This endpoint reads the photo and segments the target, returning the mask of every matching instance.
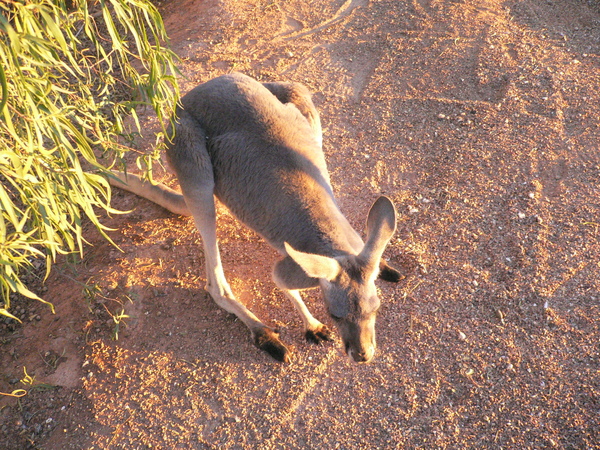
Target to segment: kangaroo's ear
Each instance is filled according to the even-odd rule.
[[[396,211],[394,206],[390,199],[384,196],[380,196],[372,206],[368,215],[366,231],[367,236],[365,246],[358,257],[372,267],[378,267],[382,255],[389,241],[393,235],[396,229]]]
[[[308,276],[312,278],[317,278],[324,279],[331,281],[337,277],[341,270],[341,266],[336,259],[320,255],[301,252],[294,249],[285,241],[284,245],[287,253],[293,261],[297,263]]]

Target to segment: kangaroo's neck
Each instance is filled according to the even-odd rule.
[[[296,189],[288,193],[287,199],[294,207],[285,212],[287,227],[280,229],[278,235],[269,242],[283,254],[284,241],[301,251],[333,257],[350,254],[358,254],[364,246],[363,241],[340,210],[333,195],[332,189],[329,183],[322,184],[323,177],[313,183],[303,182],[302,189]]]
[[[316,218],[314,225],[317,232],[314,240],[309,239],[306,243],[306,252],[324,255],[333,257],[350,254],[358,254],[364,246],[363,241],[339,209],[337,204],[332,196],[328,196],[321,204],[319,209],[320,217]]]

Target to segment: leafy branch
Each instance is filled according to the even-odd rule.
[[[103,172],[121,162],[128,149],[122,145],[122,139],[129,135],[124,119],[131,115],[140,130],[135,110],[141,106],[152,106],[166,131],[165,119],[171,117],[178,95],[176,57],[166,46],[167,38],[160,14],[148,0],[70,0],[68,8],[65,0],[16,0],[0,2],[0,302],[0,314],[16,319],[9,311],[11,295],[15,293],[47,303],[25,286],[22,276],[37,258],[46,258],[46,277],[57,254],[82,252],[84,243],[82,221],[88,218],[109,241],[96,211],[116,212],[110,207],[111,191]],[[158,157],[160,147],[153,154],[137,157],[149,164]]]

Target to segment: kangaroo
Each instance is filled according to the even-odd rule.
[[[167,161],[176,174],[182,194],[162,185],[154,185],[135,176],[114,172],[109,177],[111,184],[146,198],[177,214],[192,216],[201,235],[206,259],[206,289],[219,306],[238,317],[250,330],[256,346],[277,360],[288,362],[292,353],[281,341],[277,331],[267,326],[235,298],[224,274],[216,237],[215,195],[242,222],[258,233],[283,256],[272,269],[274,282],[292,302],[303,319],[306,340],[318,344],[332,340],[332,332],[311,314],[301,298],[300,291],[320,286],[329,313],[340,332],[347,355],[357,362],[367,362],[373,358],[376,349],[375,320],[380,305],[374,281],[377,277],[394,282],[400,281],[400,273],[382,260],[382,255],[396,228],[396,209],[385,195],[377,199],[368,213],[365,244],[340,211],[335,201],[322,149],[322,134],[319,116],[306,87],[297,83],[261,83],[245,75],[235,73],[218,77],[196,87],[183,97],[177,110],[173,136],[167,147]]]

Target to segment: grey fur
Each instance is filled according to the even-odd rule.
[[[219,305],[238,316],[249,328],[257,345],[277,359],[288,361],[290,353],[274,332],[235,299],[223,273],[216,238],[214,195],[241,221],[264,237],[283,257],[274,267],[273,276],[276,283],[288,296],[303,318],[307,339],[318,342],[331,339],[328,329],[312,316],[302,301],[298,290],[321,286],[328,309],[335,319],[348,353],[357,361],[369,361],[375,352],[375,316],[379,303],[374,283],[379,271],[381,256],[396,227],[396,211],[390,199],[380,196],[369,212],[366,246],[338,208],[334,198],[321,145],[322,140],[319,116],[305,87],[296,83],[260,83],[242,74],[229,74],[209,81],[195,88],[182,98],[174,138],[167,149],[167,157],[178,178],[183,197],[171,190],[141,182],[138,177],[115,174],[110,183],[152,200],[178,214],[191,214],[202,236],[207,262],[207,290]],[[392,278],[398,272],[383,263]]]

